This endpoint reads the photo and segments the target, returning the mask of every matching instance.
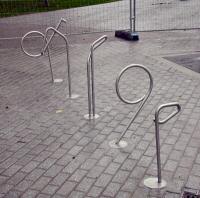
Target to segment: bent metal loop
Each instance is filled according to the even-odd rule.
[[[33,36],[37,38],[38,37],[42,37],[44,42],[44,44],[48,42],[46,37],[42,32],[36,31],[31,31],[27,33],[22,37],[21,42],[21,48],[24,53],[28,56],[30,57],[37,58],[44,55],[44,50],[45,49],[41,49],[41,51],[39,53],[33,54],[27,51],[24,46],[24,42],[26,38],[28,38],[33,37]],[[51,74],[52,83],[54,83],[55,82],[52,68],[52,65],[49,46],[48,44],[47,47],[45,50],[46,52],[47,50],[47,54],[49,62],[49,63]],[[57,25],[55,29],[58,30],[61,25],[63,22],[66,23],[66,20],[62,18],[61,18]],[[54,31],[50,37],[49,40],[50,41],[52,40],[56,32]]]
[[[116,79],[116,84],[115,82],[117,96],[118,96],[121,101],[127,104],[135,104],[140,103],[138,109],[133,117],[130,121],[129,123],[122,134],[121,135],[117,140],[112,140],[109,144],[111,147],[116,148],[126,147],[127,145],[127,143],[126,142],[121,140],[124,136],[129,128],[136,118],[140,112],[151,93],[153,88],[153,78],[148,68],[142,65],[138,64],[132,64],[127,66],[121,71]],[[119,88],[119,83],[122,76],[127,70],[131,69],[132,68],[137,68],[142,69],[146,74],[147,72],[150,81],[149,86],[147,93],[140,98],[136,100],[133,100],[133,101],[125,99],[120,93]]]
[[[24,53],[29,56],[32,57],[39,57],[45,54],[46,50],[48,54],[50,68],[52,80],[53,84],[55,82],[61,82],[64,80],[62,79],[54,79],[50,54],[49,46],[55,34],[57,34],[62,38],[63,38],[66,45],[67,66],[67,73],[69,96],[70,99],[74,99],[79,97],[79,95],[71,93],[71,75],[70,68],[69,49],[69,43],[67,37],[59,31],[58,30],[62,22],[65,22],[66,24],[66,20],[62,18],[61,18],[59,22],[56,27],[57,28],[49,27],[47,28],[44,34],[38,31],[31,31],[24,35],[21,41],[21,47]],[[45,44],[43,48],[39,54],[32,54],[26,51],[24,47],[24,42],[25,38],[35,33],[38,34],[43,38]],[[53,32],[48,40],[48,34],[51,30]]]

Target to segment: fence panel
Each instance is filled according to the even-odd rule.
[[[196,28],[200,28],[200,1],[198,0],[136,0],[137,19],[135,20],[137,21],[136,26],[137,31],[143,31],[164,30],[188,29]]]
[[[38,30],[44,32],[45,28],[49,26],[55,26],[61,17],[67,19],[67,26],[65,30],[68,34],[81,33],[96,32],[113,31],[121,29],[129,29],[129,0],[124,0],[108,3],[77,8],[65,9],[61,10],[22,15],[21,16],[7,17],[13,10],[16,6],[16,1],[23,1],[21,0],[10,0],[10,4],[3,4],[4,0],[2,0],[0,4],[2,10],[2,5],[7,8],[6,12],[1,14],[2,18],[0,18],[0,38],[20,37],[30,30]],[[200,0],[136,0],[136,31],[170,30],[179,29],[185,29],[200,28]],[[35,2],[40,0],[25,0],[28,1],[32,1],[32,6],[39,6]],[[83,0],[88,2],[88,6],[91,0]],[[25,4],[23,4],[21,8],[25,9]],[[28,13],[30,8],[26,8]],[[75,1],[84,1],[82,0],[72,0]],[[98,0],[100,2],[107,0]],[[48,2],[55,1],[56,0],[52,0]],[[16,9],[15,12],[19,12]]]
[[[67,33],[72,34],[77,33],[98,32],[109,31],[113,31],[119,28],[123,29],[128,28],[128,18],[129,12],[127,12],[129,4],[129,0],[124,0],[122,1],[117,1],[109,3],[102,4],[75,8],[53,11],[36,13],[37,14],[29,14],[18,16],[12,17],[0,18],[0,38],[11,37],[20,37],[28,31],[33,30],[38,30],[44,32],[45,28],[49,26],[54,26],[58,22],[61,17],[67,19],[67,25],[66,29]],[[12,2],[10,6],[12,7]],[[98,1],[101,2],[101,0]]]

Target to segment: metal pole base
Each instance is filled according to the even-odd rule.
[[[129,30],[119,30],[115,31],[115,37],[124,38],[122,39],[133,41],[138,41],[139,39],[139,34],[136,32],[132,32]]]
[[[109,146],[112,148],[124,148],[129,144],[125,141],[121,140],[118,142],[118,140],[114,139],[116,140],[113,140],[109,142]]]
[[[77,94],[72,94],[71,97],[67,97],[70,99],[78,99],[76,98],[81,97]]]
[[[55,83],[59,83],[63,82],[63,79],[54,79],[53,83],[54,82]]]
[[[56,112],[56,114],[63,113],[65,111],[62,109],[57,109]]]
[[[161,181],[161,183],[158,183],[158,178],[157,177],[155,178],[148,178],[144,180],[144,185],[149,188],[152,189],[161,189],[167,186],[167,182],[164,180]]]
[[[93,115],[95,116],[87,114],[83,116],[85,117],[84,118],[88,120],[92,120],[97,119],[100,117],[98,114]]]

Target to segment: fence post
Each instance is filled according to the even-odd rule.
[[[126,40],[130,40],[135,41],[139,40],[139,36],[137,32],[136,31],[136,26],[135,28],[136,22],[136,0],[129,0],[129,10],[130,14],[129,18],[130,22],[130,29],[128,30],[119,30],[115,31],[115,36],[121,38],[125,39]]]
[[[47,6],[48,8],[49,4],[48,0],[44,0],[44,4],[46,8]]]

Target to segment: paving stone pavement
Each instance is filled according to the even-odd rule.
[[[181,113],[160,127],[161,154],[162,172],[163,178],[168,182],[167,191],[165,197],[170,198],[179,198],[183,187],[199,189],[200,185],[200,119],[200,81],[199,74],[166,60],[162,57],[191,53],[199,54],[200,35],[198,30],[192,31],[158,32],[140,33],[140,42],[129,42],[114,38],[112,33],[108,33],[109,40],[95,51],[95,71],[96,111],[100,116],[99,120],[91,121],[85,120],[83,116],[87,113],[87,97],[86,62],[91,43],[102,34],[76,35],[70,37],[70,49],[72,84],[72,92],[80,95],[79,99],[73,100],[68,99],[66,72],[66,56],[63,44],[52,45],[53,69],[56,77],[65,79],[63,83],[52,85],[46,56],[36,59],[31,58],[22,53],[21,48],[8,48],[0,49],[0,75],[1,79],[0,88],[0,117],[0,197],[9,198],[51,198],[92,198],[96,197],[103,198],[107,197],[126,198],[141,198],[154,196],[143,185],[144,178],[157,175],[156,163],[155,130],[153,121],[155,109],[161,104],[168,102],[179,102],[182,107]],[[122,149],[114,149],[109,147],[109,141],[119,137],[136,110],[138,105],[128,105],[121,102],[118,98],[115,91],[115,79],[122,68],[131,63],[143,64],[150,69],[154,80],[154,85],[152,93],[140,114],[122,139],[128,141],[128,146]],[[124,96],[131,99],[141,96],[145,93],[149,82],[147,76],[137,69],[125,74],[120,84],[121,91]],[[173,109],[164,109],[161,115],[162,119],[168,115]]]

